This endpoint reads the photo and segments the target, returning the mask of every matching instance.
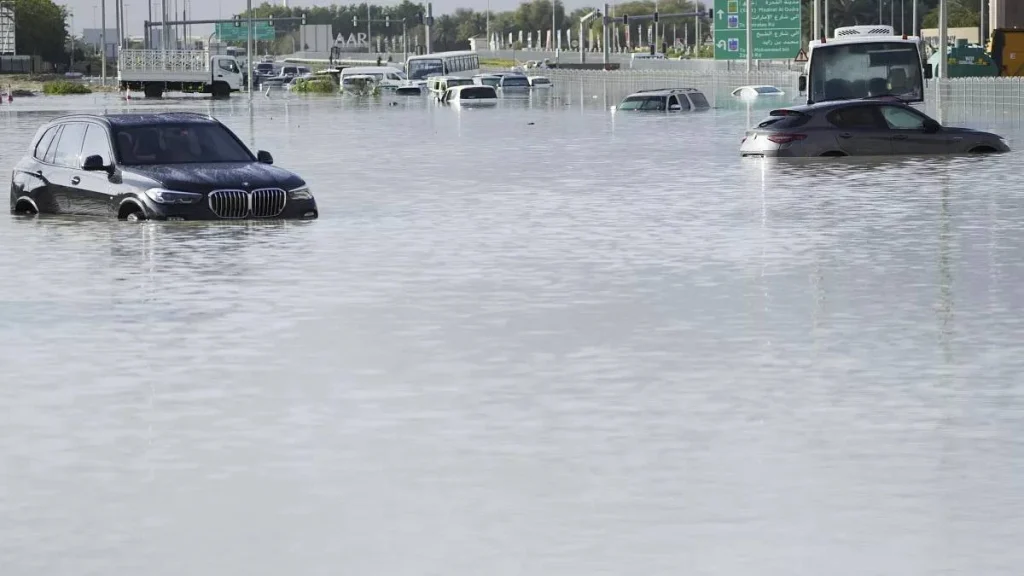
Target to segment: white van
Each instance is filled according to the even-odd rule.
[[[343,86],[346,76],[372,76],[378,85],[383,89],[395,89],[407,83],[407,78],[404,72],[396,68],[388,66],[358,66],[343,68],[340,73],[340,82]]]

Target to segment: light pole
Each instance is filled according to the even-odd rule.
[[[556,23],[556,10],[557,0],[552,0],[552,6],[551,25],[552,23],[550,45],[553,49],[553,51],[557,51],[557,48],[555,46],[555,31],[557,30]]]
[[[106,0],[101,0],[101,41],[102,47],[100,51],[101,59],[101,84],[106,87],[107,71],[107,52],[106,21],[105,10]]]

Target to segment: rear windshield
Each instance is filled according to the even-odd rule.
[[[462,89],[460,99],[464,100],[469,99],[474,99],[495,98],[496,96],[494,90],[488,87],[478,86],[480,87],[470,87]]]
[[[256,64],[256,70],[261,72],[272,71],[273,69],[273,64],[267,63]]]
[[[770,116],[757,124],[757,128],[766,128],[770,127],[774,129],[785,129],[798,127],[804,125],[809,121],[810,117],[802,114],[791,114],[787,115]]]
[[[529,86],[529,80],[525,77],[505,76],[502,80],[501,85],[514,87],[515,86]]]
[[[545,78],[537,78],[533,79],[533,84],[549,84],[551,83],[549,79]]]
[[[140,165],[202,163],[253,162],[253,155],[226,128],[218,124],[181,123],[177,124],[161,124],[118,127],[113,131],[120,163],[128,165]]]
[[[472,79],[468,78],[452,78],[447,81],[448,86],[450,87],[466,85],[473,85],[474,83]]]
[[[688,94],[693,103],[696,108],[701,109],[706,108],[710,108],[710,105],[705,97],[702,93],[696,92]]]
[[[483,77],[479,79],[480,84],[496,87],[500,84],[501,79],[498,77]]]

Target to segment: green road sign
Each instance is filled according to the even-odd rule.
[[[714,56],[716,60],[746,60],[746,22],[748,1],[752,10],[753,60],[782,60],[795,58],[802,47],[801,28],[801,0],[714,0]]]
[[[247,22],[243,19],[240,26],[235,27],[234,23],[216,23],[216,30],[217,37],[223,42],[228,42],[247,41],[247,30],[246,26]],[[275,29],[267,22],[254,22],[253,39],[260,41],[272,41],[276,39]]]

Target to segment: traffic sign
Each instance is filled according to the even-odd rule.
[[[579,43],[578,40],[574,39],[570,41],[570,44],[572,49],[576,49],[579,47]]]
[[[783,60],[794,59],[801,47],[802,0],[714,0],[714,43],[716,60],[738,60],[747,58],[746,25],[749,5],[752,16],[753,60]]]
[[[247,40],[247,33],[246,20],[242,20],[241,27],[231,23],[216,23],[216,36],[223,42],[243,42]],[[272,41],[276,39],[276,32],[274,27],[267,22],[261,21],[259,22],[254,22],[253,39],[260,41]]]
[[[808,61],[808,55],[804,49],[800,49],[800,50],[794,60],[795,62],[799,62],[803,63]]]

